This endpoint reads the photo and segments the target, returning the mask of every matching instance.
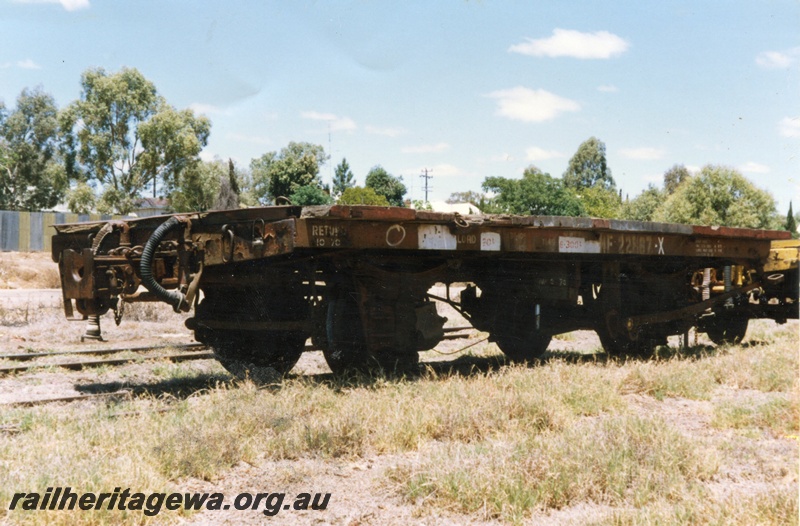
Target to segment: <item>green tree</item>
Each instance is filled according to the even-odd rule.
[[[334,174],[333,185],[333,195],[339,197],[349,188],[355,186],[354,177],[349,165],[346,160],[346,158],[343,158],[340,164],[336,166]]]
[[[213,206],[214,209],[218,210],[239,209],[241,201],[240,196],[242,184],[233,159],[229,158],[227,165],[227,177],[220,177],[220,189]]]
[[[347,205],[364,205],[389,206],[389,203],[385,196],[377,194],[374,189],[367,187],[354,186],[346,189],[339,198],[338,204]]]
[[[164,182],[168,192],[177,183],[182,171],[200,162],[199,154],[207,142],[210,131],[210,123],[204,116],[196,117],[191,109],[178,110],[161,102],[158,111],[148,120],[139,124],[138,130],[143,150],[138,161],[142,164],[144,175],[152,178],[155,198],[156,183],[159,179]]]
[[[784,229],[792,233],[793,237],[796,237],[798,233],[797,230],[797,222],[793,212],[791,200],[789,208],[787,215],[786,221],[784,225]]]
[[[664,185],[664,189],[668,195],[671,195],[678,187],[681,183],[687,180],[690,176],[689,170],[683,165],[678,165],[676,164],[664,173],[663,179]]]
[[[253,179],[253,190],[256,197],[262,204],[266,204],[281,196],[290,197],[299,187],[312,185],[322,187],[319,175],[320,166],[324,164],[328,158],[322,146],[304,142],[291,142],[279,152],[269,152],[251,161],[250,167]]]
[[[532,215],[580,216],[586,214],[581,201],[573,189],[565,186],[561,180],[555,178],[533,166],[529,166],[524,172],[522,179],[509,179],[501,177],[489,177],[484,180],[482,187],[484,191],[495,193],[495,197],[485,204],[484,211],[491,213],[506,213]]]
[[[736,170],[721,166],[708,165],[703,168],[700,173],[685,180],[654,214],[654,218],[659,221],[693,224],[756,228],[775,228],[777,215],[775,200],[769,192],[759,189]]]
[[[656,211],[663,203],[666,198],[665,192],[651,184],[641,193],[633,199],[623,204],[621,211],[621,216],[623,219],[639,221],[652,221]]]
[[[620,196],[616,191],[607,189],[600,186],[594,186],[578,190],[577,193],[582,202],[583,208],[587,216],[598,218],[617,218],[621,217],[622,211],[622,202]]]
[[[433,211],[433,208],[430,202],[418,199],[419,200],[412,200],[411,207],[416,210],[429,211]]]
[[[223,180],[227,180],[228,172],[226,164],[218,159],[210,162],[197,162],[182,170],[174,184],[168,198],[171,208],[176,212],[205,211],[224,207],[217,206]]]
[[[180,179],[183,171],[190,168],[199,161],[199,153],[206,144],[210,130],[210,122],[204,117],[195,117],[191,110],[178,110],[168,105],[158,93],[154,85],[135,69],[125,68],[114,74],[108,74],[102,68],[86,70],[81,79],[82,95],[63,112],[62,126],[71,131],[74,138],[68,142],[72,149],[67,160],[67,166],[73,173],[83,173],[99,182],[104,188],[97,209],[125,214],[134,208],[144,187],[152,183],[155,191],[157,181],[161,179],[168,190],[172,190]]]
[[[373,189],[376,193],[385,197],[391,206],[404,206],[403,198],[408,191],[402,180],[402,176],[398,177],[393,176],[386,171],[382,166],[376,164],[368,173],[365,180],[365,186]]]
[[[591,137],[580,145],[578,149],[569,162],[568,167],[562,177],[565,185],[577,189],[598,186],[607,190],[615,189],[615,182],[607,165],[605,144],[595,137]]]
[[[446,201],[446,203],[451,204],[469,203],[477,205],[481,200],[485,200],[487,198],[484,194],[473,191],[467,191],[463,192],[455,192],[451,193],[449,197]]]
[[[311,205],[326,205],[333,204],[333,198],[324,190],[319,186],[313,184],[299,187],[290,195],[291,204],[304,206]]]
[[[53,97],[38,88],[31,90],[25,88],[18,97],[15,108],[9,114],[0,106],[0,209],[34,211],[53,207],[65,196],[69,182],[61,157],[62,137],[59,128],[58,111]]]
[[[81,214],[89,214],[96,208],[96,197],[93,188],[86,182],[80,181],[72,188],[67,193],[67,206],[71,212]]]

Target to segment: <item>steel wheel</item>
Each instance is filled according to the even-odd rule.
[[[345,293],[338,298],[329,301],[326,324],[327,334],[327,344],[323,351],[324,356],[333,373],[339,375],[357,372],[366,373],[379,370],[389,373],[408,372],[416,368],[419,358],[418,352],[396,352],[390,349],[382,349],[372,352],[367,346],[358,306],[352,295]]]
[[[252,333],[220,331],[216,331],[207,342],[214,350],[217,359],[223,367],[239,379],[249,378],[256,383],[264,384],[276,381],[294,367],[304,350],[306,338],[302,332],[256,332]]]
[[[729,345],[739,343],[744,340],[749,323],[749,319],[746,314],[739,313],[735,313],[727,315],[722,315],[718,314],[705,323],[703,327],[707,333],[708,337],[717,345]]]
[[[551,335],[533,331],[520,331],[517,333],[505,333],[493,335],[495,342],[502,352],[510,359],[515,362],[521,363],[526,361],[531,362],[541,358],[545,353],[552,339]]]

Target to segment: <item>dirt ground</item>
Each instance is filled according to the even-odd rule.
[[[39,289],[56,288],[60,286],[57,265],[53,262],[49,253],[39,252],[0,252],[0,289]]]
[[[289,495],[303,491],[333,492],[335,499],[326,511],[284,512],[268,519],[270,524],[339,524],[352,526],[370,524],[495,524],[445,511],[420,516],[418,508],[405,501],[386,482],[386,472],[394,466],[414,462],[437,444],[431,443],[417,451],[394,455],[379,455],[353,460],[306,459],[237,465],[213,482],[188,480],[181,483],[182,491],[224,492],[227,496],[242,492],[284,491]],[[85,327],[84,322],[67,322],[63,316],[59,291],[51,289],[53,264],[46,255],[0,255],[0,300],[0,350],[2,354],[58,350],[192,344],[192,333],[183,326],[185,316],[172,313],[169,307],[149,304],[131,307],[121,325],[115,326],[110,314],[102,318],[103,333],[108,342],[79,342]],[[721,495],[766,491],[775,486],[797,485],[797,440],[765,434],[757,437],[733,436],[733,431],[714,428],[711,424],[713,401],[698,401],[675,398],[660,400],[639,394],[624,396],[632,409],[647,414],[657,414],[689,438],[700,441],[735,443],[739,462],[725,466],[715,489]],[[157,396],[170,392],[162,381],[170,364],[156,361],[72,372],[48,367],[16,375],[0,376],[0,404],[81,394],[95,394],[125,389],[149,392]],[[599,504],[583,503],[577,506],[530,517],[530,523],[581,524],[607,516],[609,509]],[[183,521],[187,524],[264,524],[263,514],[232,511],[201,512]],[[180,364],[187,374],[199,373],[203,383],[192,386],[198,391],[213,384],[231,382],[231,376],[212,359]],[[549,350],[590,353],[599,350],[599,341],[593,332],[581,331],[554,340]],[[458,355],[459,349],[486,336],[473,330],[468,339],[445,341],[434,351],[423,353],[423,361],[449,360]],[[306,352],[292,373],[296,375],[321,375],[330,373],[320,352]],[[447,326],[467,325],[452,310],[440,304],[440,313],[451,318]],[[714,395],[745,398],[754,394],[743,390],[727,390]],[[0,359],[0,367],[13,363]],[[56,363],[62,356],[48,360]]]

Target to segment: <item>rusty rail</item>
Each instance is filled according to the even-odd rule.
[[[155,360],[167,360],[173,362],[178,362],[205,359],[211,359],[215,358],[214,352],[196,352],[143,357],[119,358],[100,360],[90,360],[70,362],[52,363],[42,363],[29,365],[0,367],[0,375],[10,374],[27,371],[32,369],[54,367],[72,370],[110,365],[115,366]]]

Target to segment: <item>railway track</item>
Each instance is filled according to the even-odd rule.
[[[177,345],[129,347],[71,350],[62,350],[45,352],[0,354],[0,360],[7,360],[17,362],[26,362],[56,356],[62,356],[111,355],[125,353],[143,353],[161,349],[169,349],[180,350],[185,352],[161,355],[123,358],[113,358],[94,360],[79,360],[75,361],[4,366],[0,367],[0,376],[45,367],[57,367],[72,370],[80,370],[84,368],[107,366],[116,366],[150,360],[157,360],[161,359],[177,362],[214,358],[215,354],[202,344],[197,343]],[[470,327],[455,327],[445,329],[447,333],[444,339],[458,339],[468,337],[464,332],[473,328]],[[312,345],[306,345],[306,350],[318,350]]]
[[[200,344],[141,347],[129,347],[98,349],[74,350],[65,350],[35,353],[0,354],[0,359],[18,362],[28,362],[53,356],[90,355],[111,355],[125,353],[142,353],[162,349],[170,349],[190,351],[186,352],[119,358],[114,358],[87,360],[77,360],[61,362],[51,362],[4,366],[0,367],[0,376],[27,371],[32,369],[48,367],[62,368],[72,370],[105,366],[116,366],[151,360],[168,360],[174,362],[214,358],[214,352],[198,350],[206,348]]]
[[[173,362],[178,362],[205,359],[213,359],[215,356],[213,352],[200,351],[195,352],[138,357],[120,358],[115,358],[96,360],[84,360],[68,362],[50,363],[39,363],[30,365],[10,366],[0,367],[0,375],[27,371],[34,368],[55,367],[73,370],[81,370],[85,368],[108,366],[116,366],[152,360],[167,360]]]
[[[25,363],[4,366],[0,366],[0,377],[43,368],[58,368],[70,370],[108,366],[112,367],[158,360],[167,360],[171,362],[178,362],[216,358],[214,352],[201,343],[193,344],[85,349],[77,350],[61,350],[42,352],[0,354],[0,360]],[[87,400],[103,400],[123,398],[132,395],[130,390],[122,390],[108,393],[82,394],[45,398],[39,398],[2,403],[0,407],[21,406],[32,406],[60,402],[66,403]],[[39,362],[40,359],[58,356],[110,356],[123,353],[148,353],[152,351],[168,349],[174,351],[182,351],[155,355],[149,354],[142,356],[114,357],[99,359],[82,359],[54,362]],[[467,338],[473,334],[473,327],[453,327],[445,329],[446,333],[444,339],[449,340]],[[306,351],[319,350],[307,343]]]

